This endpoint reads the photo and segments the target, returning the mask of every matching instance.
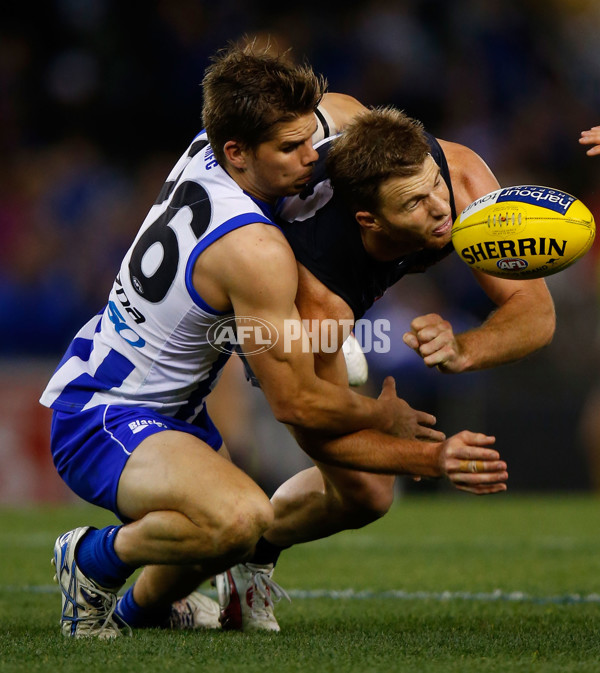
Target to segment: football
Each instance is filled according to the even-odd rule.
[[[531,279],[549,276],[566,268],[582,257],[591,247],[595,234],[595,223],[591,212],[579,199],[560,190],[541,186],[522,185],[499,189],[479,198],[464,209],[453,224],[452,241],[455,249],[463,261],[472,268],[500,278],[517,279]]]

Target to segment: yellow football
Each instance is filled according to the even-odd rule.
[[[541,186],[522,185],[499,189],[479,198],[465,208],[453,224],[452,241],[455,249],[463,260],[471,267],[496,277],[514,279],[530,279],[548,276],[565,269],[584,255],[591,247],[595,234],[595,223],[592,213],[579,199],[560,190]]]

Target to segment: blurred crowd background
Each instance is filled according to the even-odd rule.
[[[503,185],[543,184],[574,193],[600,217],[600,158],[589,158],[577,141],[581,130],[600,124],[600,3],[594,0],[371,0],[358,3],[292,3],[228,0],[50,0],[32,5],[6,0],[0,13],[0,422],[0,500],[57,498],[62,493],[47,474],[47,413],[36,404],[38,395],[76,329],[104,305],[121,259],[175,160],[202,126],[200,81],[210,56],[229,40],[255,34],[288,48],[328,78],[330,90],[352,94],[368,105],[394,104],[425,123],[435,136],[467,144],[485,159]],[[595,403],[599,360],[597,246],[574,267],[549,279],[560,324],[553,345],[522,363],[482,373],[450,378],[429,370],[400,340],[413,316],[436,310],[462,328],[477,324],[491,309],[460,260],[448,260],[423,276],[403,280],[377,304],[370,316],[391,318],[395,340],[392,354],[370,357],[371,380],[365,391],[375,395],[384,373],[397,376],[399,393],[415,406],[434,412],[447,435],[467,427],[496,435],[515,490],[566,490],[600,488],[600,470],[596,456],[600,404]],[[233,361],[211,406],[237,459],[271,490],[285,474],[306,463],[281,426],[277,427],[259,392],[250,390]]]

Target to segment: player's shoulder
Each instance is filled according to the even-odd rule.
[[[272,301],[275,296],[287,296],[293,299],[296,294],[298,281],[296,260],[289,244],[279,228],[261,223],[255,223],[241,228],[235,235],[236,241],[232,238],[226,249],[220,251],[223,262],[222,276],[224,286],[228,288],[230,297],[239,296],[251,297],[254,304]]]
[[[457,210],[459,212],[475,199],[498,188],[499,184],[493,173],[485,161],[477,152],[462,144],[440,140],[446,158],[453,187]]]
[[[445,156],[451,171],[458,174],[468,174],[475,170],[489,169],[482,158],[477,152],[465,145],[455,142],[443,140],[438,138],[437,140]]]
[[[287,241],[278,227],[260,222],[245,225],[231,231],[212,243],[198,258],[195,265],[194,276],[200,294],[206,293],[206,285],[219,288],[218,292],[224,292],[230,297],[253,296],[257,302],[272,295],[275,290],[283,290],[295,293],[297,285],[297,270],[295,258]]]
[[[206,251],[220,256],[229,267],[252,268],[271,268],[276,265],[287,264],[295,260],[292,250],[280,228],[271,224],[258,221],[240,227],[231,231],[212,244]]]

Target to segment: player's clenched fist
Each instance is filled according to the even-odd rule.
[[[411,330],[403,335],[403,341],[423,358],[424,363],[429,367],[438,367],[441,371],[449,373],[457,373],[463,371],[465,366],[463,355],[450,323],[439,315],[433,313],[415,318],[411,323]]]

